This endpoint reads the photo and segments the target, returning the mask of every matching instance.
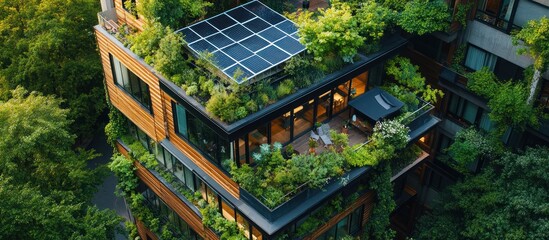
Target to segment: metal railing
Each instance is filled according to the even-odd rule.
[[[118,31],[119,26],[117,23],[117,19],[115,9],[110,9],[105,11],[97,13],[98,17],[98,21],[100,25],[106,30],[112,33],[114,33]]]

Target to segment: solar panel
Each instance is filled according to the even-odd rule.
[[[253,53],[245,48],[241,45],[237,43],[235,43],[221,50],[223,51],[223,52],[237,61],[243,60],[244,59],[253,55]]]
[[[282,22],[277,24],[276,27],[281,30],[287,34],[292,34],[297,32],[297,28],[294,23],[288,20]]]
[[[208,23],[206,22],[201,22],[191,27],[192,30],[202,37],[206,37],[217,32],[218,32],[215,28]]]
[[[240,83],[245,79],[243,78],[248,78],[252,76],[253,74],[242,66],[243,65],[237,64],[236,64],[226,70],[223,72],[232,78],[234,78],[238,70],[242,73],[238,76],[237,75],[235,80],[239,83]]]
[[[255,33],[259,32],[271,26],[271,25],[260,18],[256,18],[244,24],[245,28],[246,27]]]
[[[195,33],[190,29],[186,28],[188,29],[184,29],[181,31],[183,35],[185,40],[187,43],[191,43],[195,41],[200,39],[200,36]]]
[[[242,23],[255,17],[256,16],[244,8],[240,7],[239,7],[237,8],[236,8],[227,12],[226,13],[234,19],[239,22]]]
[[[206,40],[218,48],[222,48],[231,44],[234,43],[233,41],[224,35],[220,33],[216,33],[218,34],[211,35],[210,37],[206,38]]]
[[[221,51],[217,51],[213,53],[213,61],[215,65],[222,69],[224,69],[236,63],[235,61],[222,52]]]
[[[190,47],[196,51],[199,52],[203,52],[205,51],[212,52],[218,49],[215,48],[215,47],[206,41],[204,40],[200,40],[188,46]]]
[[[271,27],[259,33],[260,36],[271,42],[273,42],[287,35],[283,32],[274,27]]]
[[[223,31],[223,33],[235,41],[238,41],[243,39],[253,34],[252,32],[243,26],[241,25],[235,25]]]
[[[255,52],[269,45],[269,42],[268,42],[260,37],[259,37],[255,35],[253,36],[248,38],[240,42],[243,46],[252,51]]]
[[[212,63],[218,67],[226,76],[240,83],[245,79],[252,79],[284,62],[293,56],[305,50],[304,46],[300,44],[296,25],[292,22],[259,1],[255,0],[179,30],[183,35],[188,44],[188,48],[197,55],[204,51],[208,51],[213,54]],[[239,68],[243,74],[235,78],[234,73]]]
[[[277,46],[283,50],[293,55],[294,55],[304,50],[306,48],[296,40],[289,36],[287,36],[283,38],[274,43]]]
[[[225,14],[221,14],[208,20],[209,23],[220,31],[235,24],[237,22],[226,15]]]
[[[255,73],[258,73],[271,66],[271,64],[256,55],[255,55],[251,57],[246,59],[246,60],[241,61],[241,64],[248,69]]]
[[[291,56],[274,46],[270,46],[258,52],[257,54],[274,65],[279,63],[290,57]]]

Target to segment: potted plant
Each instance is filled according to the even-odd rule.
[[[283,157],[286,159],[290,159],[295,152],[296,152],[292,144],[288,144],[284,149],[283,153]]]
[[[318,134],[318,133],[317,129],[323,125],[319,122],[315,122],[313,131]]]
[[[313,138],[309,138],[309,143],[308,141],[309,148],[309,152],[310,154],[314,154],[316,151],[316,147],[318,147],[318,142],[314,139]]]
[[[350,120],[345,120],[343,124],[341,132],[345,134],[348,134],[349,128],[351,127]]]

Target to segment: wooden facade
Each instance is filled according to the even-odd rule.
[[[374,198],[375,194],[371,191],[362,196],[356,201],[352,204],[325,223],[314,232],[310,235],[304,238],[304,240],[312,240],[316,239],[329,229],[337,224],[341,220],[347,216],[355,210],[362,205],[364,205],[362,224],[363,227],[368,220],[370,216],[374,202]]]
[[[155,141],[159,141],[165,138],[164,117],[159,84],[159,80],[152,71],[151,66],[145,66],[137,56],[122,46],[120,42],[99,27],[96,27],[96,34],[105,76],[105,83],[111,103],[144,132]],[[123,89],[115,84],[109,54],[115,57],[131,71],[142,79],[149,87],[151,102],[151,113],[139,103],[128,93]]]
[[[120,24],[124,23],[138,30],[138,31],[142,31],[145,24],[145,20],[143,16],[141,14],[137,17],[123,8],[123,4],[124,0],[114,0],[117,18]],[[138,0],[135,1],[138,2]]]
[[[176,134],[173,110],[171,106],[174,101],[169,95],[163,92],[162,96],[164,100],[165,110],[165,116],[167,120],[168,130],[168,135],[171,142],[182,152],[188,157],[204,171],[233,196],[238,199],[239,197],[239,188],[237,183],[233,181],[230,177],[219,169],[219,167],[214,164],[207,159],[199,152],[186,141]]]

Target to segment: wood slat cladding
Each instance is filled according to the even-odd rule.
[[[119,24],[125,23],[130,26],[138,30],[138,31],[142,31],[145,24],[144,19],[145,18],[141,15],[140,14],[138,19],[132,14],[127,11],[122,7],[123,5],[124,0],[114,0],[115,7],[118,20]],[[135,1],[138,2],[140,1]]]
[[[136,219],[136,225],[138,233],[142,240],[143,239],[147,239],[158,240],[159,238],[146,227],[145,227],[144,223]]]
[[[150,67],[144,66],[141,62],[136,59],[137,57],[121,46],[116,44],[114,41],[119,42],[99,27],[96,27],[96,36],[99,48],[104,71],[106,84],[109,97],[113,105],[118,109],[135,124],[155,141],[159,141],[165,138],[163,111],[161,104],[159,81],[157,77],[151,72]],[[131,71],[138,76],[149,86],[152,114],[148,111],[123,89],[115,84],[109,57],[109,53],[115,57]]]
[[[145,184],[175,212],[197,233],[203,238],[206,239],[219,240],[219,237],[210,229],[203,226],[201,218],[198,216],[183,202],[169,189],[142,165],[138,162],[134,160],[134,164],[136,167],[136,174],[142,181]],[[155,237],[154,234],[145,227],[141,221],[135,220],[138,224],[138,231],[141,237],[144,237],[146,233]],[[129,152],[118,142],[116,146],[120,153],[129,158]]]
[[[363,225],[368,221],[371,211],[373,204],[374,197],[374,193],[371,191],[363,195],[347,208],[346,209],[330,219],[329,221],[324,224],[313,233],[307,237],[304,238],[304,240],[312,240],[316,239],[326,231],[337,224],[340,220],[344,218],[359,207],[364,204],[365,204],[362,223]]]
[[[176,134],[175,130],[175,126],[172,108],[172,101],[173,101],[169,95],[163,92],[162,93],[162,97],[164,100],[167,124],[168,124],[168,133],[170,141],[182,152],[226,190],[237,199],[239,198],[239,191],[238,184],[229,177],[219,169],[219,167],[212,163],[207,159],[193,147],[188,143]]]
[[[134,160],[134,165],[137,167],[136,174],[151,190],[165,202],[167,206],[173,210],[196,232],[203,237],[205,234],[205,229],[202,223],[201,218],[197,215],[169,189],[164,186],[157,178],[138,162]]]

